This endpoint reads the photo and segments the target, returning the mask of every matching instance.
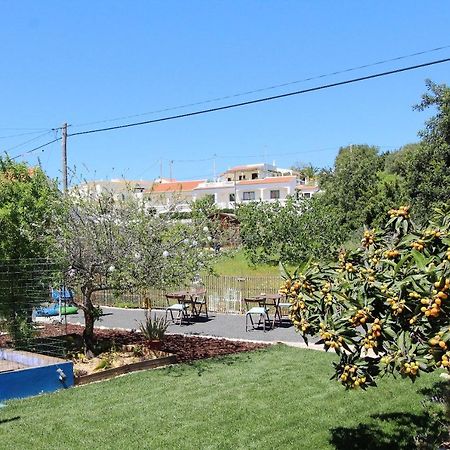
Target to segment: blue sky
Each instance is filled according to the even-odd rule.
[[[450,2],[372,1],[137,1],[18,1],[0,0],[0,36],[2,59],[0,74],[0,150],[15,156],[53,138],[52,128],[68,121],[71,132],[141,120],[306,88],[400,67],[448,57],[450,48],[436,52],[374,67],[202,105],[119,120],[80,126],[84,124],[164,109],[294,81],[450,44]],[[80,178],[107,178],[152,179],[158,176],[162,160],[163,175],[168,176],[171,159],[173,176],[179,179],[212,178],[214,154],[217,173],[235,164],[276,161],[279,166],[289,166],[296,162],[311,163],[316,166],[331,166],[340,146],[359,143],[377,145],[386,151],[417,140],[417,134],[429,114],[411,111],[425,89],[424,80],[428,78],[440,83],[450,83],[450,67],[448,63],[415,71],[257,105],[190,118],[111,132],[68,138],[69,164]],[[60,142],[23,158],[33,165],[39,160],[51,176],[60,176]]]

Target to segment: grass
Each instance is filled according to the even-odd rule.
[[[422,431],[428,420],[421,407],[422,391],[438,380],[437,374],[420,377],[415,384],[405,380],[383,379],[378,387],[367,391],[346,391],[337,383],[331,380],[333,354],[276,346],[266,350],[207,360],[151,371],[135,373],[111,380],[34,398],[8,402],[6,408],[0,409],[0,437],[2,450],[29,448],[34,450],[51,448],[90,449],[112,448],[117,449],[270,449],[281,448],[310,449],[410,449],[414,434]]]
[[[278,266],[263,264],[252,266],[246,259],[244,251],[242,249],[232,253],[223,255],[219,260],[214,267],[215,270],[218,275],[231,276],[279,276],[280,272]]]

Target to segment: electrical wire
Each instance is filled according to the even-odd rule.
[[[29,143],[39,139],[51,133],[53,131],[51,130],[50,130],[46,132],[26,141],[9,148],[6,151],[5,149],[5,153],[6,153],[17,148],[19,148]]]
[[[43,131],[52,131],[48,129],[47,130],[43,129],[45,130],[42,130],[30,132],[23,133],[10,135],[4,136],[0,136],[0,139],[6,139],[11,138],[24,136],[28,135],[32,135],[40,133]]]
[[[110,127],[100,128],[67,134],[68,137],[71,137],[115,130],[139,126],[161,122],[206,114],[214,112],[236,108],[270,101],[327,89],[391,75],[409,71],[421,68],[444,63],[449,62],[450,58],[446,58],[387,71],[351,79],[310,88],[276,95],[218,107],[190,112],[178,115],[168,116],[150,120],[119,125]],[[62,138],[55,139],[14,157],[12,159],[31,153],[51,144]]]
[[[75,128],[79,128],[85,126],[122,120],[175,110],[191,107],[248,95],[306,82],[346,73],[380,65],[430,53],[450,48],[450,45],[444,46],[400,56],[354,67],[328,73],[310,77],[303,79],[274,85],[252,90],[224,96],[186,104],[177,106],[169,107],[157,110],[130,115],[96,121],[72,125]]]
[[[0,127],[0,130],[7,130],[24,131],[44,131],[49,129],[47,128],[25,128],[7,127]]]
[[[14,160],[26,155],[32,153],[45,147],[49,145],[62,139],[61,136],[39,146],[24,152],[25,153],[20,154],[10,158],[12,160]]]
[[[74,136],[90,134],[138,126],[166,121],[195,116],[255,104],[317,91],[368,80],[417,69],[443,63],[450,61],[450,58],[443,59],[406,67],[360,77],[310,88],[276,95],[218,107],[195,111],[177,115],[170,116],[144,121],[108,127],[76,132],[67,135]]]

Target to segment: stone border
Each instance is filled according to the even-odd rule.
[[[175,355],[169,354],[168,356],[152,359],[126,365],[79,377],[75,377],[75,386],[82,385],[98,381],[101,381],[116,377],[127,373],[150,369],[156,368],[167,365],[174,364],[178,361],[177,360]]]

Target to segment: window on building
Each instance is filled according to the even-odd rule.
[[[258,173],[252,173],[251,178],[254,179],[258,179]]]
[[[242,177],[244,176],[240,175],[239,176],[239,180],[240,180],[244,179]]]
[[[249,192],[243,192],[243,200],[246,201],[246,200],[248,201],[255,200],[255,192],[253,191]]]
[[[234,193],[230,193],[229,196],[229,200],[230,202],[234,202],[235,200],[235,195]]]
[[[227,180],[228,181],[232,181],[232,178],[228,177]]]
[[[302,194],[304,195],[303,196],[306,198],[310,198],[311,197],[311,193],[306,192]]]
[[[271,190],[270,193],[270,199],[280,199],[280,191],[278,190]]]

